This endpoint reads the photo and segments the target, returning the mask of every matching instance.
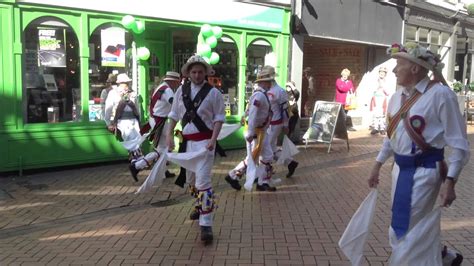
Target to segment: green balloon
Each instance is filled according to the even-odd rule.
[[[472,17],[473,15],[474,17],[474,3],[472,3],[467,6],[467,11],[468,15]]]
[[[145,22],[143,21],[136,21],[135,25],[132,29],[134,33],[139,34],[143,33],[145,30]]]
[[[125,28],[130,30],[131,29],[134,27],[135,22],[136,22],[134,17],[130,15],[127,15],[123,17],[121,23],[122,21],[122,24]]]
[[[197,53],[203,57],[208,57],[208,59],[211,55],[211,47],[207,44],[201,44],[199,45],[198,46]]]
[[[205,42],[212,48],[215,48],[217,44],[217,38],[215,36],[211,36],[207,38],[206,38]]]
[[[222,37],[222,32],[223,34],[222,28],[218,26],[214,26],[213,28],[212,26],[213,35],[218,39]]]
[[[211,36],[213,33],[212,28],[209,24],[205,24],[201,26],[201,34],[205,37]]]
[[[139,59],[144,61],[148,60],[150,56],[150,52],[148,48],[144,47],[141,47],[137,49],[137,56]]]
[[[214,52],[213,51],[210,57],[210,64],[212,64],[213,65],[218,63],[220,59],[220,57],[218,53]]]

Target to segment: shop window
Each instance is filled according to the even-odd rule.
[[[196,43],[198,32],[194,31],[181,29],[182,30],[177,30],[172,32],[173,37],[173,70],[179,73],[181,72],[181,68],[187,61],[196,51]]]
[[[154,53],[152,52],[148,61],[149,65],[149,82],[151,83],[158,84],[160,81],[160,63],[159,58],[156,53]]]
[[[256,79],[257,73],[261,70],[263,66],[267,65],[276,66],[276,58],[270,43],[264,40],[256,40],[250,44],[247,48],[247,56],[246,79],[246,95],[245,100],[249,99],[254,87],[254,82]]]
[[[80,90],[79,46],[76,34],[68,24],[55,18],[41,18],[30,23],[25,30],[23,34],[24,48],[23,52],[24,68],[23,89],[24,117],[25,123],[48,123],[80,121],[80,108],[77,104],[80,100],[81,95]]]
[[[429,33],[428,29],[423,28],[419,28],[418,31],[418,42],[422,43],[423,44],[427,44],[428,42],[428,33]]]
[[[212,66],[216,73],[211,77],[209,77],[209,82],[213,85],[221,90],[224,95],[226,115],[238,115],[238,102],[239,98],[238,83],[239,72],[238,71],[238,66],[239,52],[234,40],[224,35],[219,41],[214,51],[218,53],[220,57],[218,64]]]
[[[407,25],[405,28],[405,42],[412,42],[416,41],[416,35],[417,29],[416,27]]]
[[[121,27],[114,24],[104,24],[94,30],[89,40],[89,105],[89,121],[95,121],[104,120],[105,102],[108,93],[115,85],[116,76],[121,73],[126,73],[130,78],[132,69],[131,50],[132,36],[125,30]]]

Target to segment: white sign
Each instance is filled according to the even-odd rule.
[[[115,27],[111,27],[101,31],[101,48],[102,66],[125,67],[125,54],[126,50],[125,43],[125,30],[121,28]]]

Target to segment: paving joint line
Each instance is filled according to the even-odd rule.
[[[4,229],[0,229],[0,239],[6,239],[11,237],[15,237],[54,228],[65,226],[75,223],[92,221],[98,218],[110,217],[113,216],[142,210],[150,208],[162,208],[182,203],[194,199],[186,192],[173,198],[170,198],[172,193],[171,191],[167,200],[165,200],[154,202],[149,202],[133,205],[128,204],[110,208],[93,211],[88,213],[75,215],[42,222],[18,226]],[[358,154],[354,156],[334,160],[319,162],[313,165],[310,165],[298,168],[298,173],[304,173],[314,171],[314,167],[321,169],[335,167],[342,164],[354,162],[374,157],[378,152],[367,152],[369,153]],[[222,192],[228,190],[233,190],[225,183],[215,186],[215,192]]]

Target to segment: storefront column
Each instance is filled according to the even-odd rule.
[[[291,52],[290,59],[291,57],[290,72],[290,80],[295,82],[297,90],[301,93],[299,94],[302,95],[302,80],[303,58],[304,36],[300,35],[293,35],[291,46]],[[301,109],[302,105],[301,104],[302,97],[299,97],[298,101],[298,105]]]
[[[80,117],[82,122],[89,122],[89,90],[90,86],[89,79],[89,56],[90,52],[88,42],[89,44],[89,39],[88,14],[81,14],[81,30],[78,34],[80,49],[79,59],[80,61],[81,97],[81,106],[75,106],[76,110],[77,116]]]
[[[238,80],[238,88],[239,86],[238,94],[239,92],[238,99],[239,99],[238,104],[238,114],[243,117],[245,110],[245,104],[246,98],[245,100],[246,90],[246,82],[247,52],[247,34],[246,32],[242,32],[240,36],[240,42],[238,46],[240,48],[239,55],[238,71],[239,75]]]
[[[458,22],[452,27],[452,32],[448,40],[449,43],[451,48],[449,52],[447,57],[443,60],[445,67],[443,72],[443,76],[445,76],[447,80],[448,81],[452,82],[454,79],[454,70],[456,62],[457,44],[457,35],[456,35],[460,23]]]

